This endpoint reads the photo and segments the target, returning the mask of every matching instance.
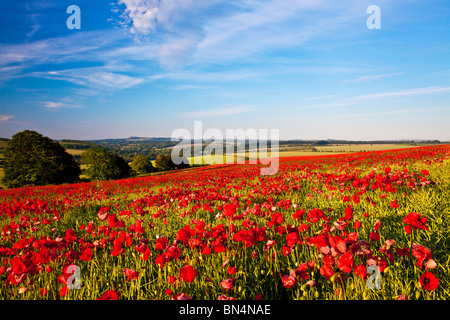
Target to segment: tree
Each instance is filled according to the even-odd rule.
[[[171,170],[174,168],[174,164],[171,160],[171,159],[170,155],[159,154],[156,158],[155,162],[155,166],[159,169],[163,171]]]
[[[131,163],[130,165],[133,170],[138,174],[144,174],[149,173],[154,171],[153,165],[152,164],[148,159],[148,158],[142,155],[137,155]]]
[[[172,155],[159,154],[156,158],[155,162],[155,166],[161,170],[163,171],[181,169],[188,168],[190,167],[187,161],[182,161],[182,163],[178,165],[177,165],[172,161],[171,156]]]
[[[131,169],[127,162],[121,157],[114,154],[100,147],[88,149],[82,153],[82,163],[89,165],[88,169],[86,171],[87,176],[92,180],[98,180],[100,181],[112,179],[117,179],[129,177],[131,172]]]
[[[25,130],[17,133],[8,141],[5,153],[4,174],[4,183],[9,187],[17,187],[29,185],[40,185],[70,183],[76,182],[79,178],[80,172],[80,168],[72,155],[68,154],[60,144],[41,134],[35,131]]]

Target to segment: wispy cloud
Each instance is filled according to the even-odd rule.
[[[147,35],[154,31],[158,25],[168,30],[172,30],[175,24],[180,21],[191,15],[197,11],[214,5],[222,1],[218,0],[179,0],[175,1],[171,0],[119,0],[118,4],[125,7],[121,16],[124,19],[123,23],[128,26],[131,33],[141,35]]]
[[[60,80],[69,82],[92,89],[105,89],[109,90],[114,89],[126,89],[137,85],[145,81],[142,78],[129,76],[125,74],[103,71],[108,67],[93,67],[91,68],[80,68],[54,71],[40,72],[34,72],[23,75],[23,77],[34,77],[55,80]]]
[[[15,116],[10,115],[0,114],[0,122],[4,122],[8,121],[14,117]]]
[[[360,19],[361,13],[355,9],[353,4],[340,5],[330,0],[278,0],[258,1],[200,0],[119,0],[117,9],[121,13],[122,23],[132,34],[148,36],[152,44],[157,43],[156,49],[152,48],[161,66],[170,68],[187,65],[221,63],[243,59],[254,58],[258,54],[269,50],[295,47],[304,44],[310,40],[331,32],[356,19]],[[214,5],[227,5],[227,10],[215,10]],[[150,41],[140,39],[145,44]],[[350,0],[355,4],[361,1]],[[154,33],[158,38],[152,37]]]
[[[450,87],[427,87],[423,88],[419,88],[403,90],[394,91],[382,93],[377,93],[357,96],[340,99],[339,100],[335,99],[331,102],[327,103],[323,103],[310,105],[306,104],[301,106],[302,109],[320,109],[344,107],[350,106],[359,105],[366,102],[381,99],[385,99],[401,97],[409,97],[432,94],[436,94],[450,92]],[[323,96],[325,97],[332,98],[333,94],[329,96]],[[404,109],[399,109],[401,114]],[[304,101],[311,101],[311,99],[308,99]],[[324,97],[319,97],[316,99],[320,99]],[[394,109],[393,113],[397,113]],[[312,98],[313,101],[316,98]]]
[[[362,76],[358,78],[349,80],[342,81],[342,83],[346,84],[347,83],[356,83],[367,82],[381,79],[390,77],[399,76],[404,74],[403,72],[400,72],[396,73],[389,73],[385,74],[373,75]]]
[[[66,98],[59,101],[45,101],[42,103],[45,108],[51,110],[70,109],[77,109],[82,108],[82,106],[78,104],[73,103],[73,102]]]
[[[232,107],[228,107],[215,109],[198,111],[186,113],[182,115],[183,117],[196,118],[219,117],[235,115],[253,111],[255,110],[255,108],[250,106],[236,106]]]
[[[423,88],[420,88],[404,90],[382,93],[371,94],[358,96],[350,99],[356,101],[376,99],[385,98],[400,97],[404,97],[420,95],[433,94],[437,93],[450,92],[450,87],[427,87]]]
[[[94,51],[102,48],[110,43],[115,41],[120,34],[116,32],[93,31],[74,34],[69,36],[52,38],[17,44],[0,45],[0,66],[5,66],[17,63],[26,63],[26,66],[30,66],[41,65],[47,63],[57,63],[78,61],[87,57],[96,58],[95,60],[101,59],[101,56],[96,56]],[[90,57],[88,53],[92,53]]]

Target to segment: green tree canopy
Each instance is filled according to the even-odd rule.
[[[89,165],[88,169],[86,171],[88,177],[92,180],[98,180],[100,181],[112,179],[117,179],[129,177],[131,172],[131,169],[127,162],[122,158],[100,147],[88,149],[82,153],[82,163]]]
[[[154,171],[154,168],[152,164],[148,159],[148,158],[142,155],[137,155],[131,163],[130,165],[133,170],[138,174],[144,174],[149,173]]]
[[[178,165],[177,165],[172,161],[171,156],[172,155],[159,154],[156,158],[155,162],[155,166],[161,170],[163,171],[181,169],[188,168],[190,167],[187,161],[182,161],[182,163]]]
[[[8,142],[5,153],[4,172],[4,183],[9,187],[17,187],[29,185],[39,185],[69,183],[76,182],[79,178],[80,172],[80,168],[72,155],[68,154],[60,144],[41,134],[35,131],[25,130],[14,135]]]

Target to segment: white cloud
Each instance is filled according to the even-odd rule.
[[[359,96],[353,98],[350,100],[367,100],[383,98],[396,97],[403,97],[419,95],[438,93],[446,92],[450,92],[450,87],[426,87],[424,88],[420,88],[396,91],[384,93],[371,94]]]
[[[64,107],[64,104],[61,102],[57,102],[47,101],[45,102],[44,103],[44,107],[52,109],[58,109]]]
[[[125,6],[124,12],[122,16],[126,24],[131,24],[130,31],[135,34],[147,35],[155,31],[158,25],[160,25],[169,30],[179,21],[202,8],[209,7],[221,1],[215,0],[119,0],[117,4]]]
[[[0,114],[0,122],[4,122],[8,121],[14,117],[15,116],[9,115]]]
[[[367,82],[381,79],[395,76],[399,76],[405,74],[402,72],[398,72],[400,73],[393,73],[374,75],[362,76],[358,78],[354,79],[348,80],[343,81],[342,83],[356,83]]]
[[[64,99],[61,101],[47,101],[43,102],[44,107],[48,109],[54,110],[65,109],[76,109],[81,108],[81,106],[76,104],[71,103],[70,99]]]
[[[143,79],[131,77],[127,75],[114,73],[110,72],[98,72],[90,74],[84,76],[80,76],[90,83],[98,86],[110,88],[121,89],[129,88],[137,85],[143,81]]]
[[[268,50],[290,48],[304,44],[311,39],[329,32],[333,32],[340,27],[360,17],[362,13],[354,14],[356,1],[342,6],[330,0],[271,0],[265,1],[197,0],[118,0],[122,12],[121,16],[129,30],[136,35],[150,36],[149,42],[154,44],[151,51],[156,54],[159,61],[164,67],[170,67],[209,63],[224,63],[228,61],[254,57],[255,54]],[[225,10],[210,8],[220,3],[227,6]]]
[[[25,63],[31,66],[48,63],[74,61],[78,61],[82,58],[91,57],[96,57],[95,61],[102,57],[95,54],[96,50],[101,49],[121,37],[120,32],[110,31],[107,32],[97,31],[78,33],[64,37],[49,38],[32,42],[26,42],[18,44],[14,44],[0,45],[0,66],[5,66],[18,63]]]
[[[25,77],[33,77],[66,81],[82,86],[88,87],[90,89],[126,89],[138,85],[145,80],[142,78],[134,77],[123,74],[108,71],[109,67],[106,66],[102,67],[81,68],[44,72],[35,72],[22,75]]]

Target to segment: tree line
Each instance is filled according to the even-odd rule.
[[[175,165],[171,159],[170,154],[160,154],[156,157],[155,166],[145,155],[136,155],[130,164],[122,157],[99,146],[93,145],[89,148],[85,149],[81,155],[81,163],[86,168],[82,170],[80,164],[73,155],[69,154],[61,144],[35,131],[25,130],[14,135],[7,143],[5,150],[3,167],[4,173],[3,183],[10,188],[18,187],[81,182],[86,181],[99,181],[126,178],[158,171],[176,170],[189,167],[188,164]],[[88,178],[79,178],[82,174]]]

